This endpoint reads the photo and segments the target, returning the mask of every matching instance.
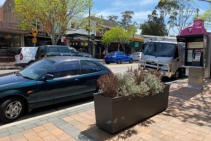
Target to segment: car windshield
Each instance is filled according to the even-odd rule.
[[[41,60],[39,61],[38,61],[27,67],[18,73],[22,76],[22,77],[30,79],[34,79],[34,80],[38,78],[46,72],[55,62],[50,60]]]
[[[158,42],[160,43],[148,43],[145,45],[144,54],[145,55],[150,55],[158,57],[173,57],[175,50],[176,45],[172,43],[162,43]]]

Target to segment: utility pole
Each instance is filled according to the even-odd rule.
[[[91,47],[90,40],[90,4],[89,6],[89,15],[88,28],[88,53],[92,55]]]

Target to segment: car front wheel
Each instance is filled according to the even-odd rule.
[[[24,105],[23,101],[19,98],[9,98],[5,100],[4,100],[0,106],[0,119],[4,122],[11,122],[19,118],[23,113],[24,109]]]
[[[175,77],[174,75],[175,80],[179,79],[181,75],[181,71],[178,69],[175,73]]]
[[[130,58],[129,63],[133,63],[133,59],[131,59]]]

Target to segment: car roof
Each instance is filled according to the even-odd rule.
[[[46,46],[47,47],[68,47],[70,46],[58,45],[43,45],[41,46],[40,47]]]
[[[65,61],[76,60],[89,60],[93,61],[97,62],[95,61],[99,62],[99,60],[94,58],[89,58],[74,56],[50,56],[52,57],[47,57],[43,59],[51,60],[57,62]]]
[[[177,44],[177,42],[175,41],[164,41],[160,40],[162,41],[149,41],[145,43],[149,43],[152,42],[157,43],[168,43]]]

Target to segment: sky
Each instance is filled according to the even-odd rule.
[[[121,13],[127,10],[128,11],[134,11],[133,20],[134,21],[135,21],[139,24],[145,23],[143,22],[148,20],[148,14],[151,14],[152,10],[154,10],[155,6],[157,5],[159,0],[93,0],[93,8],[91,9],[91,13],[94,13],[98,15],[98,16],[102,16],[105,18],[106,18],[110,15],[116,15],[120,17],[121,17]],[[195,0],[199,8],[199,13],[204,11],[210,8],[209,3],[197,0]],[[6,1],[4,0],[0,0],[0,5],[4,5],[2,4]]]

